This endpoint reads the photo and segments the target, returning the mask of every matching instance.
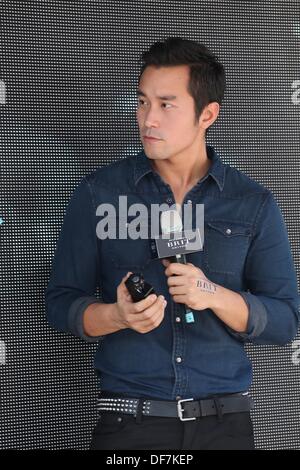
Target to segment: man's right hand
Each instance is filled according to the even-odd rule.
[[[158,296],[154,294],[149,295],[148,297],[138,302],[133,302],[130,294],[125,284],[125,280],[133,273],[129,272],[122,280],[117,289],[117,302],[115,305],[115,320],[119,325],[121,329],[129,328],[141,333],[147,333],[159,326],[164,317],[164,313],[167,303],[163,296]]]

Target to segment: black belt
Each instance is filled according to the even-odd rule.
[[[196,400],[192,398],[175,401],[163,401],[139,398],[124,398],[112,397],[98,398],[98,403],[97,408],[99,412],[105,411],[136,415],[139,409],[141,414],[146,416],[169,417],[173,417],[178,418],[182,421],[194,420],[198,417],[212,416],[215,415],[249,411],[253,408],[254,404],[252,399],[247,392]]]

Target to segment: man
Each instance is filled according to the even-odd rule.
[[[179,38],[170,38],[163,42],[156,43],[142,55],[143,64],[139,80],[137,117],[143,149],[138,155],[120,160],[85,177],[75,191],[67,209],[46,295],[47,313],[50,324],[60,330],[72,333],[88,341],[101,341],[94,361],[101,391],[98,404],[100,417],[93,434],[91,449],[254,449],[254,443],[250,412],[252,402],[247,392],[251,383],[251,365],[242,345],[247,341],[259,344],[286,344],[296,335],[298,322],[298,298],[295,274],[286,230],[279,209],[270,191],[237,170],[223,163],[212,148],[205,145],[206,132],[218,117],[225,87],[224,69],[215,56],[203,45]],[[204,206],[204,221],[205,233],[203,250],[187,255],[187,265],[152,259],[147,239],[98,237],[99,206],[109,204],[118,209],[120,196],[128,196],[128,205],[142,203],[147,207],[156,204]],[[132,301],[124,282],[132,272],[143,272],[145,278],[154,288],[155,293],[136,303]],[[117,230],[131,223],[127,215],[117,211]],[[186,323],[184,315],[186,306],[193,311],[194,323]],[[101,288],[102,300],[94,296],[97,286]]]

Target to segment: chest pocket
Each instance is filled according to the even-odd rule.
[[[150,244],[149,239],[151,232],[150,219],[140,219],[140,223],[135,231],[134,221],[135,217],[129,217],[127,218],[116,218],[116,220],[110,220],[111,226],[115,225],[116,238],[112,236],[101,241],[101,250],[102,260],[106,264],[112,263],[117,268],[122,269],[126,269],[130,271],[141,271],[151,262]],[[144,238],[132,238],[132,235],[137,232],[141,232]],[[121,233],[127,238],[120,238]]]
[[[222,274],[242,274],[247,254],[251,236],[251,228],[249,225],[231,222],[221,221],[212,221],[205,224],[205,234],[204,245],[205,263],[209,271]]]

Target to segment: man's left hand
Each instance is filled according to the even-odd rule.
[[[214,301],[217,294],[218,285],[210,281],[205,275],[201,269],[190,263],[185,264],[177,263],[172,263],[168,260],[164,259],[162,262],[166,268],[165,273],[168,278],[169,293],[172,295],[174,302],[184,304],[195,310],[203,310],[207,308],[213,308],[215,304]]]

